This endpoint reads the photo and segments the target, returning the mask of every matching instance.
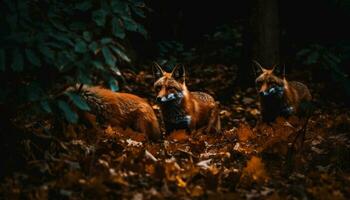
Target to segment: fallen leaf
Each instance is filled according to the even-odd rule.
[[[145,150],[145,157],[154,161],[155,162],[159,161],[157,159],[157,158],[154,157],[149,151]]]
[[[237,134],[239,139],[239,141],[246,141],[251,138],[253,137],[253,133],[249,126],[250,125],[244,124],[242,123],[237,130]]]
[[[247,176],[254,180],[254,181],[261,182],[268,180],[268,177],[265,169],[265,165],[260,157],[253,156],[247,163],[246,167],[243,169],[243,173],[242,176]]]
[[[177,176],[176,175],[177,185],[180,187],[185,188],[187,185],[188,184],[184,181],[183,181],[181,177]]]
[[[208,169],[209,167],[209,165],[208,165],[211,161],[213,159],[207,159],[209,160],[204,160],[197,163],[196,165],[201,168],[204,169]]]
[[[172,132],[169,136],[168,138],[171,140],[179,142],[183,142],[188,140],[189,138],[188,133],[187,135],[186,130],[182,129],[181,130],[177,130]]]

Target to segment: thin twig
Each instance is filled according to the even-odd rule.
[[[288,175],[294,167],[293,158],[294,158],[297,151],[295,146],[297,142],[298,141],[300,140],[301,141],[301,145],[299,149],[299,150],[303,148],[303,146],[305,139],[307,128],[307,126],[312,115],[308,115],[304,124],[302,128],[298,130],[296,135],[291,145],[288,149],[286,157],[286,171]]]

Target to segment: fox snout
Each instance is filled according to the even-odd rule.
[[[259,94],[261,97],[274,96],[282,97],[283,96],[284,88],[281,86],[273,86],[271,87],[267,87],[263,89],[259,90]]]
[[[160,104],[164,104],[170,102],[177,101],[175,100],[180,101],[181,101],[182,97],[183,99],[183,94],[180,92],[176,93],[171,93],[162,95],[158,95],[156,98],[156,102]]]

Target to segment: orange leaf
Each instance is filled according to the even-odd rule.
[[[247,166],[243,169],[243,177],[244,175],[249,177],[255,181],[259,182],[262,181],[266,181],[268,178],[265,168],[265,164],[263,162],[261,158],[254,156],[247,162]]]
[[[253,133],[249,126],[250,125],[244,124],[240,124],[240,126],[237,131],[237,136],[238,134],[239,141],[247,141],[247,140],[252,138],[253,137]]]
[[[172,140],[182,142],[187,141],[189,137],[187,133],[186,134],[186,130],[182,129],[181,130],[177,130],[172,132],[169,136],[169,139]]]

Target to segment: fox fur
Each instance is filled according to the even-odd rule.
[[[300,82],[294,81],[287,81],[285,77],[281,78],[274,74],[275,67],[272,67],[272,69],[267,69],[262,67],[258,62],[254,61],[254,62],[259,68],[261,72],[256,79],[256,84],[259,95],[260,102],[261,106],[261,112],[263,121],[269,122],[274,121],[276,117],[281,116],[287,116],[295,114],[300,114],[302,109],[301,106],[304,103],[309,103],[312,99],[311,93],[306,85]]]
[[[87,103],[91,110],[91,114],[95,115],[99,122],[106,123],[110,124],[112,127],[116,127],[124,129],[129,128],[135,131],[143,133],[147,135],[149,139],[157,140],[161,137],[161,133],[158,122],[157,118],[151,106],[143,99],[135,95],[127,93],[114,92],[110,90],[99,87],[83,87],[80,93],[82,97]],[[88,115],[90,114],[86,113]]]
[[[154,88],[157,94],[156,101],[160,107],[165,127],[167,133],[180,129],[185,129],[189,131],[195,130],[204,127],[207,133],[214,131],[215,132],[219,132],[221,127],[220,128],[219,108],[213,97],[206,93],[202,92],[190,92],[187,88],[185,81],[185,70],[183,66],[176,66],[171,73],[164,71],[157,63],[154,68],[154,73],[155,79]]]

